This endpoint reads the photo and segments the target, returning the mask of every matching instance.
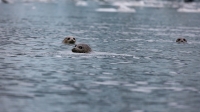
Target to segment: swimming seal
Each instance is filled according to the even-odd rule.
[[[178,43],[187,43],[187,40],[184,38],[179,38],[175,41]]]
[[[72,50],[72,52],[77,53],[88,53],[92,51],[89,45],[85,44],[79,44],[75,45],[75,46]]]
[[[66,44],[73,44],[77,41],[76,40],[74,37],[70,36],[69,36],[65,38],[62,42]]]

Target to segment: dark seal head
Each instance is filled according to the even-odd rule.
[[[75,44],[76,40],[74,37],[70,36],[68,37],[66,37],[63,41],[63,43],[68,44]]]
[[[187,40],[184,38],[179,38],[175,41],[178,43],[187,43]]]
[[[86,44],[79,44],[75,45],[75,46],[72,50],[72,52],[77,53],[88,53],[92,51],[90,47],[91,46],[89,46]]]

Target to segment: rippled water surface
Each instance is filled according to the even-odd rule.
[[[0,104],[0,112],[171,112],[198,112],[200,104],[200,13],[186,13],[178,12],[177,9],[168,7],[161,8],[143,7],[135,7],[135,12],[130,13],[114,12],[99,12],[95,9],[109,6],[90,2],[88,6],[78,6],[71,2],[64,2],[59,4],[55,3],[24,3],[0,4]],[[94,52],[87,54],[79,54],[71,52],[73,45],[63,45],[61,40],[70,35],[76,37],[78,43],[88,43]],[[188,40],[188,44],[178,44],[174,41],[179,37],[184,37]]]

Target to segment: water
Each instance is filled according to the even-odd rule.
[[[131,13],[117,12],[116,6],[105,4],[101,5],[96,2],[90,2],[86,5],[77,5],[73,2],[53,3],[55,2],[45,3],[32,2],[25,3],[0,4],[0,83],[0,112],[170,112],[198,112],[200,103],[200,37],[200,13],[179,12],[178,8],[170,7],[153,8],[151,7],[133,7],[136,11]],[[73,45],[64,45],[60,42],[68,35],[76,37],[78,43],[88,43],[94,52],[87,54],[79,54],[71,52]],[[184,37],[188,40],[188,44],[178,44],[174,41],[179,37]],[[95,11],[99,8],[115,8],[116,12],[101,12]]]

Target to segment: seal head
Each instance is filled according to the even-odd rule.
[[[72,50],[72,52],[77,53],[88,53],[92,51],[89,45],[85,44],[77,44],[77,46],[76,44]]]
[[[76,40],[74,37],[68,36],[70,37],[66,37],[63,41],[63,43],[68,44],[75,44]]]
[[[184,38],[179,38],[175,41],[178,43],[187,43],[187,40]]]

